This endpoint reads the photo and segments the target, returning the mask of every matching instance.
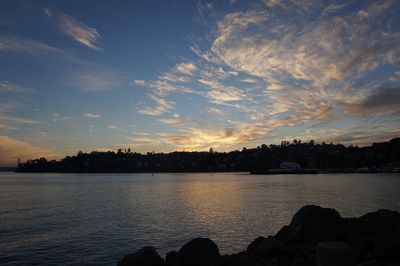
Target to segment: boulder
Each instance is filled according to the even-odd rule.
[[[220,266],[249,266],[260,265],[258,264],[258,260],[253,254],[246,252],[238,252],[240,253],[229,255],[225,255],[221,257],[221,261]]]
[[[179,265],[178,254],[178,252],[174,251],[170,251],[172,252],[167,253],[166,257],[165,261],[166,259],[166,265],[168,266],[172,266]]]
[[[251,252],[255,249],[263,242],[267,239],[266,238],[262,236],[260,236],[258,237],[249,244],[247,248],[247,252]]]
[[[381,209],[375,212],[368,213],[360,217],[360,220],[366,223],[368,233],[373,235],[386,233],[390,234],[394,234],[397,228],[400,224],[400,216],[399,212],[383,209]]]
[[[293,263],[292,261],[292,266],[317,266],[317,260],[316,262],[315,252],[311,251],[307,249],[299,249],[294,256]]]
[[[317,258],[318,266],[353,266],[357,265],[356,261],[357,261],[355,252],[353,248],[349,244],[342,242],[327,241],[329,242],[322,242],[317,245]]]
[[[118,266],[165,266],[165,262],[160,256],[157,252],[154,247],[150,246],[146,246],[132,254],[125,256],[122,260],[118,262]]]
[[[207,238],[196,238],[182,246],[178,253],[178,257],[177,259],[179,263],[178,265],[185,266],[210,266],[218,264],[220,260],[221,256],[217,246],[214,242]]]
[[[396,259],[400,261],[400,240],[395,239],[385,238],[386,239],[381,239],[376,242],[374,247],[373,254],[375,258],[382,259]]]
[[[274,237],[276,237],[274,238],[280,241],[285,241],[286,239],[286,235],[289,227],[288,225],[284,225],[278,232]]]
[[[258,257],[270,257],[283,255],[287,255],[288,253],[288,249],[285,243],[282,242],[277,240],[273,237],[271,237],[265,238],[261,236],[256,239],[251,243],[249,245],[246,251],[252,253]]]
[[[340,240],[345,236],[344,224],[339,214],[336,210],[328,208],[324,208],[314,205],[306,205],[297,212],[293,218],[286,232],[286,242],[300,242],[309,239],[313,239],[320,241]]]
[[[275,236],[265,237],[259,237],[249,244],[246,251],[234,254],[221,256],[217,246],[214,242],[206,238],[196,238],[182,246],[179,251],[168,252],[165,262],[153,247],[145,247],[132,254],[124,257],[117,265],[122,266],[334,266],[338,265],[343,266],[400,266],[400,215],[397,211],[381,210],[364,215],[359,218],[341,218],[337,210],[312,205],[308,205],[301,208],[295,215],[288,226],[284,226]]]

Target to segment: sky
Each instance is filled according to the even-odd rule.
[[[129,148],[137,152],[203,151],[212,147],[217,152],[256,147],[262,144],[276,144],[284,140],[300,139],[305,141],[366,145],[400,136],[400,1],[388,1],[268,0],[251,1],[239,0],[199,1],[192,0],[82,1],[36,1],[0,0],[0,165],[15,165],[17,158],[24,160],[41,157],[58,159],[82,151],[103,151]]]

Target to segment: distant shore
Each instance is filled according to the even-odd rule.
[[[98,171],[94,170],[74,171],[53,171],[45,169],[23,169],[13,168],[9,168],[4,170],[0,169],[0,172],[38,173],[73,173],[77,174],[82,173],[138,173],[152,174],[171,173],[235,173],[233,172],[247,173],[251,175],[285,175],[308,174],[342,174],[365,173],[400,173],[400,169],[335,169],[297,169],[293,170],[289,169],[273,169],[267,170],[245,171],[237,171],[233,170],[231,171],[227,170],[223,171],[165,171],[153,172],[141,171],[137,172],[133,171]]]
[[[285,225],[276,235],[265,238],[261,236],[250,243],[246,250],[232,255],[221,255],[217,246],[212,240],[205,238],[196,238],[185,244],[177,251],[170,251],[164,259],[159,255],[154,247],[148,246],[126,256],[119,261],[118,266],[186,266],[190,265],[203,266],[245,266],[256,265],[292,266],[379,266],[400,265],[400,215],[398,211],[380,210],[369,213],[357,218],[342,218],[336,210],[312,205],[308,205],[301,208],[294,216],[289,225]]]
[[[13,167],[9,166],[11,167],[0,167],[0,172],[12,172],[16,171],[17,167]]]
[[[259,175],[265,175],[288,174],[333,174],[337,173],[338,174],[361,173],[400,173],[400,169],[377,169],[362,168],[358,169],[293,169],[295,170],[287,169],[273,169],[262,171],[251,171],[250,174]]]
[[[183,173],[206,172],[246,172],[268,174],[289,174],[342,173],[350,173],[359,172],[372,173],[395,172],[400,169],[400,138],[395,138],[387,142],[377,143],[365,147],[347,146],[339,144],[316,143],[312,141],[304,143],[299,140],[293,140],[293,143],[282,141],[281,145],[262,145],[252,149],[244,148],[240,151],[218,152],[211,148],[207,151],[193,151],[189,152],[179,151],[164,153],[149,152],[145,154],[134,152],[129,149],[120,149],[116,152],[112,151],[103,152],[95,151],[88,153],[80,151],[75,155],[65,157],[59,160],[48,160],[44,158],[33,159],[18,163],[17,172],[45,172],[68,173]]]

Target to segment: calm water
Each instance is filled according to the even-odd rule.
[[[126,254],[146,245],[153,245],[163,254],[179,247],[192,238],[199,236],[212,238],[219,246],[223,254],[243,250],[257,236],[274,234],[285,224],[289,223],[294,213],[303,205],[312,203],[335,208],[344,216],[357,216],[379,208],[400,209],[400,174],[304,175],[253,176],[237,173],[203,174],[32,174],[0,173],[0,265],[113,265]]]

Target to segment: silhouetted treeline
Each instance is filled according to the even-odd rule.
[[[143,154],[131,151],[130,149],[104,152],[79,153],[75,156],[68,156],[58,161],[48,161],[44,158],[32,160],[19,164],[17,171],[25,172],[185,172],[260,171],[279,168],[282,162],[294,162],[304,169],[326,169],[332,171],[349,171],[362,168],[382,171],[395,169],[400,167],[400,138],[395,138],[388,142],[374,143],[369,147],[346,146],[339,144],[316,144],[312,141],[306,143],[296,140],[292,142],[282,141],[281,145],[264,145],[251,149],[244,148],[240,151],[222,152],[215,152],[211,149],[207,152],[189,152],[151,153]]]

